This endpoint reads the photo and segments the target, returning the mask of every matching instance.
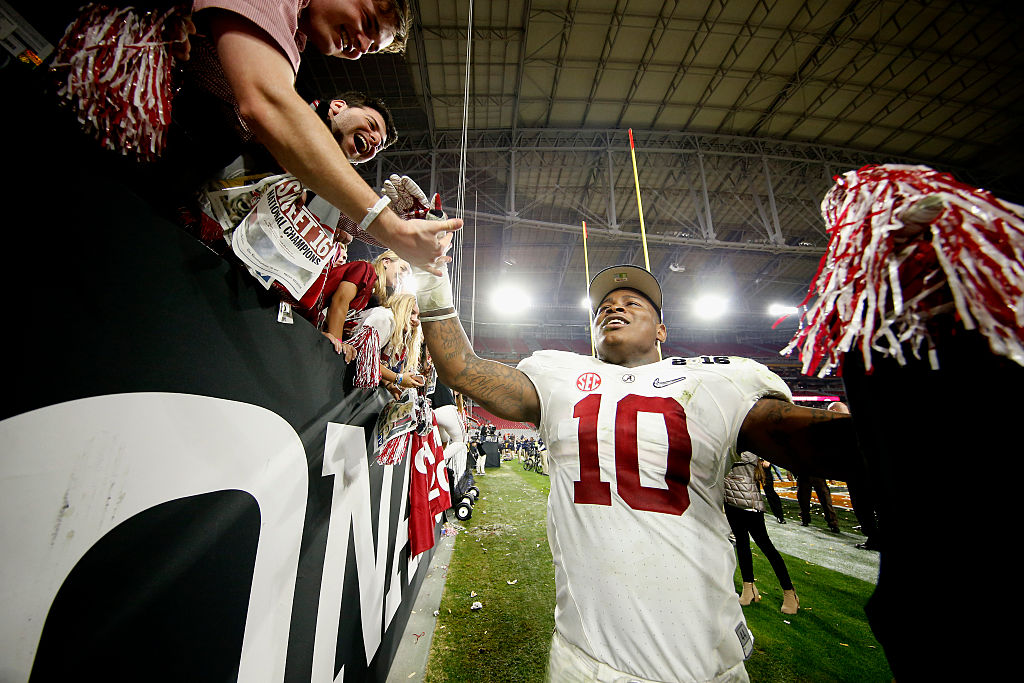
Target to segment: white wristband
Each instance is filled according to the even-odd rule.
[[[443,275],[438,276],[423,270],[418,267],[414,267],[412,285],[415,289],[421,321],[435,321],[457,316],[454,308],[453,295],[446,264],[441,267]]]
[[[374,206],[368,209],[368,212],[359,225],[359,228],[365,231],[369,228],[369,226],[386,207],[390,204],[391,200],[388,196],[383,196],[378,199]]]

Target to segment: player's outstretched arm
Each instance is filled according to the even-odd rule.
[[[860,457],[850,416],[830,411],[803,407],[778,399],[762,398],[752,407],[742,424],[737,445],[738,452],[748,451],[797,473],[846,481],[859,470]]]
[[[502,418],[539,424],[540,416],[540,402],[534,385],[524,373],[502,363],[479,358],[473,350],[458,318],[450,317],[442,320],[422,323],[424,337],[440,379],[449,387],[471,397],[492,413]]]

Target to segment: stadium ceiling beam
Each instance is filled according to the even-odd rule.
[[[942,67],[953,67],[971,72],[996,72],[1001,75],[1012,75],[1013,64],[994,62],[969,50],[950,49],[935,41],[925,41],[920,45],[913,45],[904,32],[899,34],[904,44],[898,44],[893,40],[882,42],[873,37],[882,33],[881,29],[854,35],[822,37],[820,31],[795,28],[790,24],[786,26],[772,26],[763,21],[752,27],[750,20],[738,20],[731,16],[722,16],[725,3],[719,0],[710,4],[702,18],[672,16],[672,28],[692,34],[696,38],[681,54],[680,64],[692,64],[694,55],[700,53],[703,43],[696,40],[725,39],[751,35],[756,30],[758,39],[770,39],[780,46],[842,46],[879,57],[905,55],[913,62],[935,64]],[[506,41],[517,40],[523,33],[521,28],[504,26],[481,26],[474,28],[474,38]],[[661,12],[647,12],[631,7],[620,19],[621,28],[647,28],[660,17]],[[423,31],[444,40],[463,41],[465,37],[465,26],[431,24],[422,26]],[[976,19],[984,5],[976,2],[955,2],[944,5],[943,12],[947,19],[956,11],[965,20]],[[598,24],[577,15],[575,24],[585,29],[606,30],[609,20],[608,12],[602,11]],[[987,8],[991,13],[1005,13],[1007,30],[1016,30],[1011,11],[996,6]],[[531,19],[547,13],[561,22],[563,15],[550,10],[533,10]],[[651,68],[675,69],[679,64],[652,63]],[[548,62],[552,60],[535,58],[528,63]],[[901,4],[889,2],[892,7],[899,8]],[[609,67],[619,63],[608,60]],[[713,9],[719,13],[711,17]],[[614,13],[610,21],[616,21]]]
[[[784,245],[755,242],[734,242],[716,239],[708,240],[667,235],[647,234],[648,244],[689,246],[712,250],[750,251],[776,254],[783,253],[820,256],[824,251],[823,247],[792,245]],[[464,213],[466,218],[489,222],[506,228],[525,227],[538,230],[578,234],[582,232],[581,226],[524,218],[520,216],[508,216],[468,210]],[[609,240],[615,243],[636,242],[641,238],[638,234],[613,230],[602,227],[588,225],[588,237]],[[512,245],[505,244],[506,249]]]
[[[421,93],[420,97],[422,109],[427,119],[428,133],[432,138],[434,130],[434,113],[428,95],[431,91],[425,48],[425,41],[422,28],[418,21],[412,21],[413,41],[415,45],[420,88]],[[423,16],[419,6],[419,0],[413,0],[412,8],[413,16]]]
[[[753,157],[851,167],[880,162],[883,158],[890,163],[922,163],[924,160],[834,146],[731,135],[640,130],[633,129],[638,154],[699,154],[734,157]],[[628,131],[619,129],[519,128],[514,135],[507,129],[467,130],[467,152],[472,153],[490,153],[511,151],[560,152],[626,152],[629,148]],[[383,154],[390,158],[413,155],[446,154],[459,155],[461,148],[461,130],[436,130],[432,135],[427,131],[405,133]]]
[[[527,42],[529,35],[529,29],[532,7],[532,0],[524,0],[521,18],[523,27],[519,37],[520,42],[516,69],[515,96],[510,124],[514,138],[519,125],[520,96],[522,89],[522,84],[525,71]]]
[[[833,53],[847,36],[852,35],[855,29],[882,4],[882,0],[875,0],[866,7],[857,7],[864,4],[861,0],[850,0],[849,4],[839,15],[825,34],[808,54],[792,76],[787,81],[750,129],[755,135],[764,128],[792,96],[799,91],[805,80],[810,78],[810,74],[822,64],[827,56]]]
[[[472,30],[472,39],[493,40],[507,42],[523,39],[526,30],[520,27],[499,25],[491,26],[473,25]],[[430,24],[421,26],[423,32],[445,41],[466,41],[466,28],[447,25]],[[422,16],[418,13],[413,16]]]
[[[550,104],[548,96],[525,97],[511,92],[490,95],[475,95],[470,98],[472,108],[480,108],[513,106],[516,101],[525,104]],[[763,108],[753,105],[746,107],[734,104],[722,105],[698,104],[690,107],[693,116],[703,111],[721,112],[731,117],[741,114],[759,115],[763,113]],[[562,96],[557,99],[560,106],[577,105],[620,105],[621,100],[617,98],[589,99],[585,97],[568,97]],[[879,123],[876,119],[851,122],[892,135],[905,133],[907,128],[891,123]],[[834,114],[824,113],[811,113],[800,117],[800,121],[826,126],[833,124],[837,120]],[[968,109],[974,114],[984,113],[990,116],[997,116],[1001,111],[991,108],[986,108],[967,102],[955,102],[956,111]],[[437,103],[461,110],[463,99],[462,95],[435,95],[430,99]],[[655,108],[661,103],[656,100],[635,100],[630,104],[645,108]],[[957,135],[941,135],[935,134],[933,138],[954,142],[958,141]],[[934,101],[934,98],[921,99],[921,106],[925,106]],[[689,127],[690,120],[684,124],[673,127],[685,129]],[[899,102],[904,103],[909,100],[904,96]]]
[[[624,20],[626,7],[628,0],[616,0],[616,4],[612,11],[602,47],[601,53],[596,63],[595,74],[587,100],[587,104],[580,119],[585,122],[588,118],[592,104],[595,100],[606,67],[609,62],[616,38]]]
[[[567,57],[572,29],[575,23],[575,16],[579,0],[569,0],[566,8],[562,30],[560,35],[559,46],[551,86],[548,97],[543,100],[547,102],[547,112],[545,118],[545,126],[549,125],[557,94],[560,77],[564,70],[564,64]],[[521,97],[517,92],[516,96],[517,100]],[[558,98],[560,103],[562,98]]]
[[[663,3],[655,20],[639,62],[633,66],[633,78],[628,90],[621,102],[620,112],[616,122],[616,127],[621,127],[627,112],[633,103],[633,99],[640,88],[641,83],[670,24],[670,18],[678,4],[678,0],[663,0]]]

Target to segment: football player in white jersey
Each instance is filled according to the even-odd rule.
[[[476,357],[456,316],[447,279],[421,273],[417,278],[424,335],[440,377],[454,389],[472,397],[496,416],[536,424],[549,450],[551,489],[548,505],[548,535],[556,570],[556,626],[549,663],[550,681],[747,681],[743,661],[753,647],[734,588],[735,561],[723,508],[724,474],[738,454],[747,449],[797,472],[815,472],[842,479],[854,440],[848,417],[793,405],[787,385],[766,367],[748,359],[730,357],[660,358],[659,345],[668,335],[661,317],[662,293],[652,274],[636,266],[615,266],[599,273],[590,284],[597,358],[558,351],[539,351],[513,368]]]

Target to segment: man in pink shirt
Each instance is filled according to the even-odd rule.
[[[326,54],[348,59],[383,51],[402,51],[410,23],[409,0],[194,0],[192,17],[198,32],[193,38],[188,71],[197,85],[235,109],[243,136],[246,130],[268,150],[282,166],[301,180],[303,184],[342,212],[412,263],[431,264],[441,255],[446,233],[462,227],[459,218],[443,221],[403,220],[390,211],[371,211],[381,200],[351,166],[350,159],[377,152],[386,141],[382,121],[367,121],[357,143],[338,155],[339,142],[293,87],[302,51],[308,42]]]

